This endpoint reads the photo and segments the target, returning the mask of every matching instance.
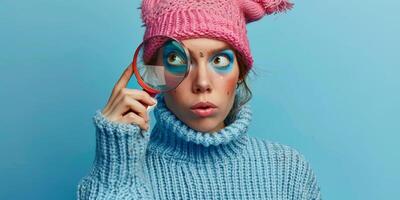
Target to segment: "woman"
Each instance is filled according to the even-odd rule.
[[[93,118],[96,129],[96,156],[91,172],[79,182],[77,195],[79,199],[321,199],[320,190],[311,167],[302,155],[294,149],[285,145],[255,138],[248,135],[247,130],[251,120],[251,109],[248,102],[252,94],[246,84],[246,78],[253,64],[246,34],[246,23],[258,20],[266,14],[271,14],[290,9],[293,4],[285,1],[237,0],[207,0],[203,1],[191,0],[143,0],[142,5],[142,16],[146,29],[144,40],[155,35],[166,35],[179,39],[190,52],[192,60],[190,71],[186,78],[173,90],[159,95],[154,99],[144,91],[125,88],[132,74],[132,66],[127,68],[115,86],[107,104],[102,111],[98,110]],[[153,129],[149,131],[149,118],[146,107],[156,105],[154,112],[156,123]]]

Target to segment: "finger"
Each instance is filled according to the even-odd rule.
[[[123,88],[120,92],[116,98],[111,104],[111,108],[113,108],[117,106],[121,101],[121,99],[128,95],[135,99],[139,101],[147,107],[148,106],[154,105],[156,101],[156,99],[152,98],[147,92],[140,90],[134,89]],[[154,100],[155,102],[152,101]]]
[[[117,92],[118,91],[121,89],[126,87],[133,73],[132,63],[131,65],[130,63],[123,73],[118,81],[115,86]]]
[[[132,89],[131,89],[126,88],[121,91],[124,93],[124,94],[132,96],[135,99],[139,101],[140,101],[147,106],[150,106],[155,104],[157,100],[149,95],[148,93],[142,90]]]
[[[142,129],[147,130],[149,126],[141,117],[136,114],[132,112],[127,113],[129,114],[124,115],[120,121],[124,123],[132,124],[133,123],[137,124]]]
[[[121,100],[117,106],[115,108],[113,112],[118,114],[123,115],[130,111],[135,113],[142,117],[145,121],[148,121],[148,117],[147,108],[142,104],[136,100],[134,99],[129,95],[125,95]]]
[[[132,64],[129,64],[122,74],[121,76],[114,86],[114,87],[108,101],[108,103],[105,110],[108,109],[109,109],[110,105],[115,99],[118,94],[122,88],[126,88],[127,85],[133,73]]]

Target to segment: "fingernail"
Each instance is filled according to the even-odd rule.
[[[153,103],[156,104],[157,102],[158,101],[154,98],[152,98]]]

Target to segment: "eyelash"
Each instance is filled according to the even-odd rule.
[[[210,58],[208,62],[212,64],[213,66],[213,61],[218,57],[224,57],[228,60],[228,64],[224,66],[217,66],[219,67],[214,66],[212,67],[221,72],[223,72],[220,70],[226,70],[232,66],[234,60],[233,53],[232,54],[231,50],[227,49],[228,50],[223,50],[220,52],[219,52]],[[195,60],[195,59],[192,58],[191,63],[192,65]],[[180,54],[179,52],[178,55]]]
[[[224,51],[220,52],[214,56],[213,57],[211,60],[213,60],[217,57],[219,56],[223,56],[226,57],[229,62],[229,64],[224,67],[220,67],[223,68],[225,68],[231,65],[232,65],[233,61],[234,61],[233,52],[231,50],[227,49],[228,50],[222,50]]]
[[[230,63],[226,66],[225,67],[229,66],[229,65],[231,62],[230,56],[225,53],[220,53],[216,55],[210,60],[212,61],[218,57],[220,57],[221,56],[226,58],[229,62]]]

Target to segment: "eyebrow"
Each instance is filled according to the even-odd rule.
[[[229,46],[225,46],[223,47],[217,48],[210,51],[207,51],[207,54],[205,55],[209,56],[215,54],[217,52],[223,51],[226,50],[232,50]],[[194,52],[191,50],[187,48],[190,54],[193,55],[194,55]]]

